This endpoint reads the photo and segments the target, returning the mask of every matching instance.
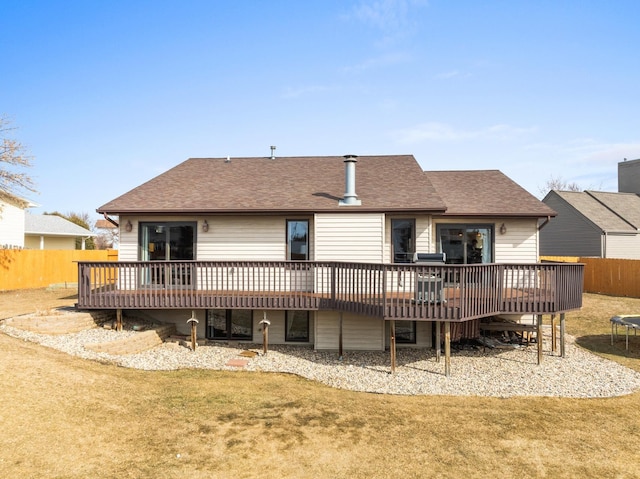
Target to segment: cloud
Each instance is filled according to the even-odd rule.
[[[412,58],[409,54],[401,52],[397,52],[395,53],[391,53],[368,59],[356,65],[344,67],[344,72],[361,72],[367,70],[387,67],[409,62]]]
[[[452,71],[443,72],[434,76],[436,77],[434,78],[444,80],[455,78],[466,78],[471,76],[471,74],[467,72],[467,73],[459,71],[460,70],[450,70]]]
[[[329,91],[334,88],[320,85],[309,85],[311,86],[297,87],[298,88],[291,87],[287,87],[283,93],[281,94],[281,98],[286,99],[292,99],[313,94]]]
[[[428,4],[425,0],[372,0],[360,2],[353,10],[353,17],[367,25],[377,28],[384,31],[399,31],[411,25],[411,19],[410,10],[414,7],[418,7]]]
[[[428,122],[413,127],[392,132],[392,135],[398,143],[405,144],[413,144],[428,141],[437,141],[441,142],[454,141],[477,140],[507,140],[533,133],[537,131],[537,127],[516,127],[504,124],[500,124],[487,127],[477,130],[458,130],[447,124],[435,122]]]

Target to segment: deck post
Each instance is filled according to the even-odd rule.
[[[435,324],[436,328],[435,337],[436,345],[435,343],[436,355],[436,362],[440,363],[441,357],[441,322],[436,320]]]
[[[265,310],[263,313],[263,320],[261,320],[259,324],[263,325],[262,326],[263,340],[263,355],[266,355],[268,351],[268,328],[271,322],[267,319],[266,312]]]
[[[186,322],[191,325],[191,345],[192,351],[195,351],[197,347],[197,327],[198,321],[196,317],[195,310],[192,310],[192,314],[191,318]]]
[[[561,313],[560,316],[560,354],[562,358],[565,358],[565,313]]]
[[[123,328],[122,319],[122,309],[117,309],[116,312],[116,331],[121,332]]]
[[[390,320],[390,348],[391,370],[391,374],[395,373],[396,363],[396,345],[395,324],[395,320]]]
[[[554,353],[557,349],[557,336],[556,332],[557,326],[557,319],[555,314],[551,314],[551,336],[552,344],[551,349]]]
[[[542,353],[543,347],[542,330],[543,316],[540,314],[536,316],[537,322],[537,363],[539,366],[542,362]]]
[[[445,376],[449,377],[451,373],[450,368],[451,370],[451,330],[449,321],[444,321],[444,332],[445,360]]]
[[[343,360],[343,312],[339,312],[339,331],[338,346],[339,360]]]

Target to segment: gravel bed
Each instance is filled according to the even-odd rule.
[[[173,370],[189,368],[224,370],[238,370],[225,364],[245,350],[251,350],[257,353],[254,357],[241,357],[249,362],[243,370],[290,373],[337,388],[374,393],[406,395],[488,396],[493,397],[536,396],[587,398],[621,396],[640,389],[640,373],[595,355],[575,345],[572,337],[566,336],[566,357],[562,358],[555,352],[550,351],[550,338],[545,339],[542,365],[537,365],[537,344],[511,349],[465,349],[452,351],[450,378],[444,375],[444,355],[440,362],[436,362],[434,350],[398,348],[396,374],[390,374],[390,358],[388,352],[346,352],[341,361],[335,352],[315,351],[311,348],[299,346],[271,345],[267,355],[262,355],[262,346],[254,344],[231,345],[218,343],[199,346],[195,352],[176,343],[168,343],[137,354],[118,356],[86,350],[85,344],[111,341],[139,333],[126,329],[121,332],[100,328],[96,328],[73,334],[52,336],[25,331],[11,327],[3,323],[0,328],[5,334],[44,345],[82,358],[113,363],[126,367],[147,370]]]

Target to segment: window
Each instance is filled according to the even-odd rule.
[[[396,343],[412,344],[416,343],[416,321],[402,321],[396,321],[395,325]]]
[[[287,311],[285,319],[285,340],[293,342],[309,342],[309,311]]]
[[[206,338],[211,339],[244,340],[252,340],[253,336],[252,325],[253,325],[252,310],[207,310]]]
[[[493,263],[493,225],[455,224],[439,224],[437,227],[437,234],[440,251],[446,253],[446,263],[456,264]]]
[[[393,258],[393,263],[408,263],[412,262],[415,251],[415,219],[391,219],[392,238]]]
[[[287,260],[298,261],[304,261],[309,259],[309,241],[308,236],[309,224],[309,220],[287,220],[286,226],[287,230]]]

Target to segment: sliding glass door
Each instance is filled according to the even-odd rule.
[[[195,259],[195,236],[196,222],[155,222],[153,223],[140,223],[139,246],[139,256],[142,261],[157,261],[159,265],[150,267],[142,279],[142,283],[148,285],[175,286],[190,286],[192,279],[192,266],[187,264],[179,264],[163,265],[162,262],[173,261],[191,261]]]
[[[440,252],[446,253],[446,263],[453,264],[466,264],[489,263],[493,263],[493,225],[469,224],[440,224],[436,226]]]

